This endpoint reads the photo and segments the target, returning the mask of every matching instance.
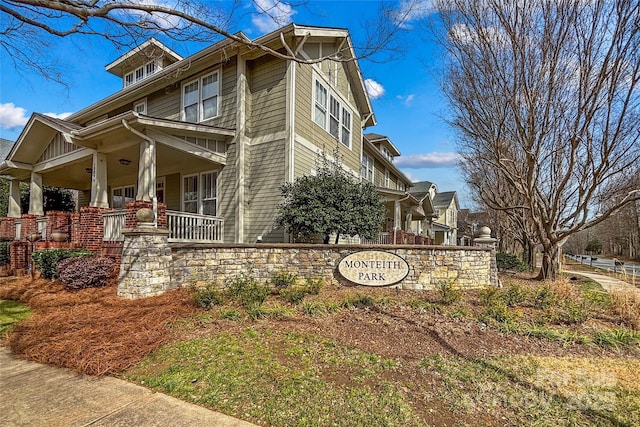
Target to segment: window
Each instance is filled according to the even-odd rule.
[[[389,188],[390,188],[390,174],[388,170],[385,170],[384,187]]]
[[[406,186],[403,182],[399,181],[398,180],[396,187],[397,190],[402,191],[406,191]]]
[[[315,123],[322,127],[322,128],[326,128],[327,92],[327,89],[318,81],[316,81],[315,92],[315,110],[314,119]]]
[[[124,87],[127,87],[152,75],[156,73],[161,67],[159,62],[155,60],[152,60],[143,65],[128,73],[124,77]]]
[[[384,157],[388,159],[389,161],[393,162],[393,157],[387,148],[381,145],[380,150]]]
[[[215,216],[217,212],[217,172],[208,172],[199,174],[186,176],[183,179],[183,210],[187,212]]]
[[[145,114],[146,114],[147,107],[146,103],[146,99],[144,99],[135,103],[134,104],[134,110],[136,113]]]
[[[343,108],[342,111],[343,115],[342,126],[342,142],[345,146],[350,147],[351,125],[351,114],[347,110]]]
[[[125,208],[125,203],[135,200],[135,186],[124,186],[122,187],[117,187],[112,189],[112,208],[117,209],[121,209]]]
[[[373,183],[374,179],[374,162],[373,158],[363,153],[362,162],[361,174],[362,178]]]
[[[317,79],[315,82],[313,121],[322,128],[347,147],[351,148],[351,134],[352,116],[350,111],[341,103],[337,97],[330,93],[328,89]]]
[[[217,71],[200,79],[188,83],[183,86],[183,120],[189,122],[195,123],[216,117],[218,115],[219,85],[219,76]]]

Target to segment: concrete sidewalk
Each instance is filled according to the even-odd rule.
[[[581,271],[563,270],[563,273],[573,275],[579,275],[590,279],[600,284],[605,290],[609,292],[614,291],[619,291],[632,292],[636,293],[640,295],[640,288],[635,287],[631,284],[621,280],[601,274],[594,273]]]
[[[99,378],[79,375],[69,370],[48,366],[33,362],[16,359],[7,348],[0,347],[0,426],[6,427],[23,426],[53,426],[57,427],[76,426],[192,426],[249,427],[253,424],[188,403],[160,393],[155,393],[143,387],[110,377]]]

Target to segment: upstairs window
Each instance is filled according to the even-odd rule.
[[[384,187],[389,188],[390,188],[390,175],[389,170],[385,170]]]
[[[374,179],[374,162],[373,158],[363,153],[362,159],[361,172],[361,177],[366,180],[373,183]]]
[[[145,114],[146,114],[147,110],[147,107],[146,98],[144,99],[139,101],[135,103],[134,104],[134,110],[136,113]]]
[[[161,68],[159,62],[155,60],[152,60],[139,67],[132,71],[126,74],[123,82],[125,88],[148,77],[154,74]]]
[[[380,149],[380,151],[384,157],[388,159],[391,162],[393,162],[393,157],[387,148],[383,146],[381,146]]]
[[[406,191],[406,186],[403,182],[399,181],[398,180],[396,187],[397,190],[402,191]]]
[[[195,123],[213,118],[218,116],[219,104],[219,73],[215,72],[199,79],[188,83],[183,86],[182,94],[183,110],[182,117],[184,121]]]
[[[351,135],[352,117],[351,113],[339,99],[332,93],[317,79],[314,86],[314,100],[313,121],[348,148],[351,148]]]

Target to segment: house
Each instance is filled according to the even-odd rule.
[[[376,183],[388,209],[387,240],[415,243],[414,235],[407,241],[405,233],[413,220],[432,217],[432,200],[418,199],[406,192],[412,183],[393,165],[393,157],[401,154],[388,138],[373,134],[363,135],[363,130],[377,124],[358,65],[347,29],[290,25],[254,40],[280,52],[288,52],[302,59],[312,60],[332,55],[345,61],[325,60],[311,65],[288,61],[227,38],[185,59],[153,38],[108,64],[104,69],[122,80],[122,89],[62,120],[34,113],[0,168],[0,174],[10,178],[9,215],[13,222],[2,229],[14,229],[16,241],[37,230],[45,241],[54,227],[43,215],[42,186],[46,185],[78,190],[79,216],[69,219],[54,219],[100,234],[99,241],[120,243],[129,220],[125,209],[131,205],[153,207],[157,223],[170,229],[169,242],[222,242],[227,243],[284,242],[289,237],[274,225],[282,183],[313,172],[319,153],[337,146],[344,168]],[[20,212],[18,182],[30,182],[29,213]],[[92,247],[102,247],[98,240]]]
[[[455,191],[443,192],[438,192],[437,186],[433,183],[428,181],[415,182],[410,190],[410,194],[417,198],[430,198],[432,203],[435,220],[431,224],[432,229],[428,231],[433,234],[434,244],[439,245],[457,245],[457,218],[459,207],[457,196]],[[418,232],[422,232],[421,228],[423,223],[418,222],[414,225],[418,228]]]

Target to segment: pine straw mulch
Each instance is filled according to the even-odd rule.
[[[168,292],[160,296],[136,300],[127,300],[116,296],[116,285],[75,291],[65,291],[60,283],[47,280],[27,277],[0,281],[0,299],[14,300],[28,305],[34,312],[31,317],[15,325],[3,342],[18,357],[52,365],[66,367],[81,373],[100,376],[117,373],[139,362],[148,354],[156,350],[171,339],[170,323],[178,318],[188,316],[196,311],[187,292],[177,290]]]

